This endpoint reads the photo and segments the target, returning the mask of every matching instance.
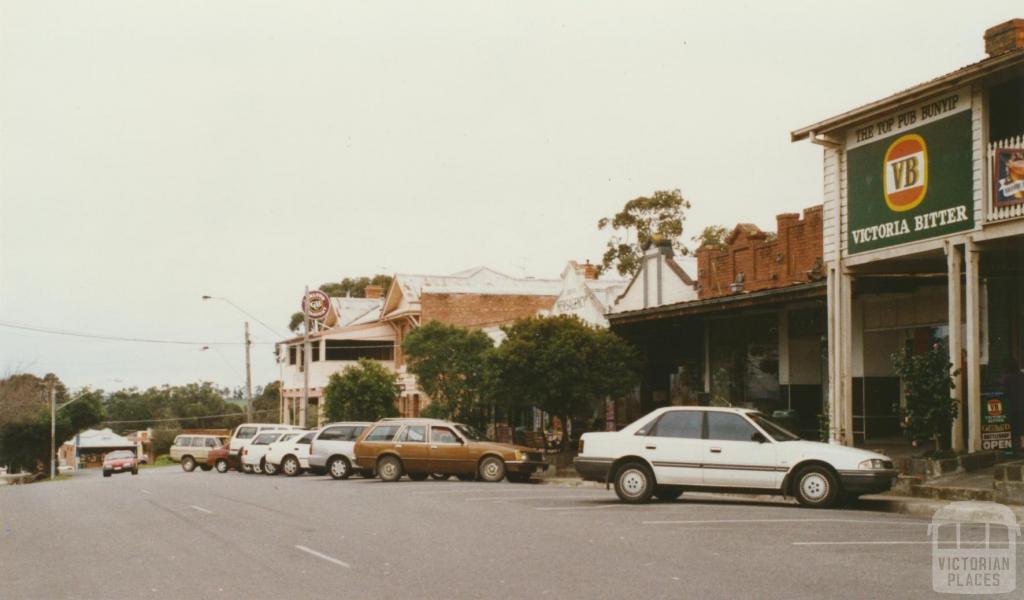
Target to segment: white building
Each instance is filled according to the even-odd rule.
[[[430,400],[418,387],[414,377],[407,373],[401,351],[401,345],[407,335],[422,324],[435,320],[462,327],[487,331],[551,308],[562,287],[561,280],[511,277],[485,267],[478,267],[449,275],[397,274],[383,297],[379,287],[367,286],[367,298],[333,298],[327,316],[313,327],[310,337],[311,341],[308,396],[322,422],[323,390],[332,374],[342,372],[363,357],[375,360],[397,374],[401,391],[398,400],[399,413],[406,416],[417,416]],[[281,370],[283,416],[287,422],[299,423],[306,377],[301,336],[280,343],[278,358]]]

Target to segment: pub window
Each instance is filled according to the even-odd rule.
[[[326,340],[325,359],[329,361],[355,361],[361,358],[366,358],[374,360],[384,360],[389,361],[394,360],[394,344],[388,341],[375,340]]]
[[[321,347],[319,342],[315,342],[311,344],[311,361],[316,362],[320,361],[320,349]]]
[[[1024,134],[1024,77],[1019,77],[991,86],[988,93],[989,109],[989,140],[997,141]]]
[[[297,358],[297,348],[294,346],[288,346],[288,365],[295,365]]]

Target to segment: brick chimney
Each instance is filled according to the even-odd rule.
[[[370,284],[366,286],[364,292],[365,298],[372,299],[377,299],[381,298],[383,290],[382,286]]]
[[[1024,48],[1024,19],[1013,19],[987,29],[984,35],[986,52],[991,58],[1012,51]]]
[[[598,277],[598,270],[596,265],[592,265],[588,259],[585,264],[579,266],[581,270],[582,268],[583,275],[585,279],[590,280],[596,280]]]

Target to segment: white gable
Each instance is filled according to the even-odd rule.
[[[664,253],[656,246],[651,246],[644,254],[641,269],[630,282],[624,293],[619,297],[610,310],[613,314],[696,300],[698,296],[693,280],[679,263],[668,253]]]

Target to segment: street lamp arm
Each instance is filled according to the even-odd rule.
[[[225,297],[218,297],[206,295],[202,295],[202,300],[216,299],[221,300],[229,304],[261,325],[276,336],[279,339],[283,339],[287,337],[279,332],[251,313],[229,299]]]

